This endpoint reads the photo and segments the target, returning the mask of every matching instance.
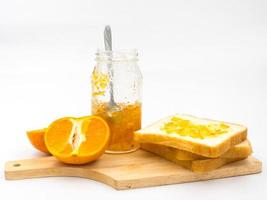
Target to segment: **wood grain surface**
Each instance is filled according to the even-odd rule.
[[[7,180],[12,180],[43,177],[60,176],[70,176],[81,177],[95,180],[109,185],[117,189],[125,189],[146,187],[181,183],[199,181],[244,175],[259,173],[261,172],[262,166],[261,162],[255,158],[251,156],[244,160],[238,161],[224,166],[218,169],[205,173],[194,173],[162,158],[153,154],[142,150],[139,150],[133,153],[115,155],[109,154],[105,154],[98,160],[92,163],[85,165],[67,165],[60,162],[52,156],[28,159],[7,162],[5,166],[5,176]]]

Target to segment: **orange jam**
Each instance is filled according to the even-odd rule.
[[[108,75],[97,71],[95,70],[94,70],[91,77],[92,81],[93,91],[94,91],[92,95],[93,96],[100,96],[105,94],[106,88],[107,88],[110,81]]]
[[[109,145],[106,152],[118,153],[125,152],[130,152],[136,150],[140,145],[133,139],[134,135],[134,131],[141,129],[141,104],[139,103],[132,104],[118,103],[116,104],[120,107],[119,111],[113,112],[109,112],[109,108],[107,103],[92,103],[92,113],[103,118],[109,124],[111,136]]]
[[[226,133],[229,129],[229,127],[227,124],[220,122],[214,122],[207,124],[197,124],[187,119],[183,119],[177,116],[173,117],[161,127],[161,131],[162,130],[167,133],[174,133],[178,134],[182,136],[189,136],[195,138],[204,139],[208,137],[215,137],[222,134]]]

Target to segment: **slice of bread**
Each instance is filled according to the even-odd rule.
[[[135,132],[135,139],[141,143],[150,143],[159,144],[175,148],[193,153],[204,157],[215,158],[220,156],[230,149],[233,146],[245,140],[247,136],[247,128],[244,126],[236,124],[207,119],[199,118],[189,115],[180,115],[178,114],[173,116],[167,117],[147,127],[142,129]],[[202,125],[207,126],[211,124],[218,124],[222,123],[228,127],[225,133],[220,134],[210,137],[199,138],[186,135],[182,135],[175,132],[166,132],[162,127],[171,121],[175,117],[182,119],[188,120],[192,123],[198,125]]]
[[[228,163],[246,158],[247,157],[252,153],[252,149],[250,144],[248,140],[245,140],[245,141],[241,143],[236,145],[229,150],[220,157],[216,158],[206,158],[191,160],[179,160],[180,156],[179,152],[180,150],[174,148],[168,147],[162,145],[152,144],[147,143],[141,144],[141,148],[145,150],[156,154],[170,161],[180,165],[191,170],[195,172],[205,172],[213,170],[218,168]]]
[[[190,152],[186,151],[171,147],[158,144],[148,143],[141,143],[140,148],[149,151],[151,150],[151,152],[155,151],[159,151],[159,155],[171,154],[178,160],[186,160],[184,161],[191,160],[195,160],[207,158]]]
[[[209,159],[206,157],[200,156],[196,154],[182,150],[181,150],[171,147],[156,144],[148,143],[142,143],[141,146],[142,149],[152,152],[158,152],[159,155],[167,155],[171,154],[175,159],[180,160],[188,161],[193,160],[200,160]],[[251,154],[252,150],[251,143],[247,140],[244,141],[232,147],[226,152],[219,157],[222,158],[230,158],[228,159],[235,158],[245,157],[250,154]]]

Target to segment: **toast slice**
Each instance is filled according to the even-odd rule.
[[[160,156],[170,161],[180,165],[195,172],[205,172],[213,170],[218,168],[228,163],[246,158],[247,157],[252,153],[252,149],[250,144],[248,140],[246,140],[241,143],[236,145],[229,150],[220,157],[216,158],[206,158],[191,160],[180,160],[179,158],[180,156],[179,152],[180,150],[169,147],[168,147],[161,145],[147,143],[141,144],[141,148],[147,151],[151,152]]]
[[[183,161],[198,160],[204,160],[209,158],[201,156],[182,150],[181,150],[171,147],[156,144],[148,143],[142,143],[141,146],[142,149],[152,152],[160,152],[157,154],[162,155],[172,155],[175,159]],[[250,142],[246,140],[232,147],[226,152],[218,158],[230,158],[228,159],[234,158],[245,157],[250,154],[252,153],[252,148]]]
[[[150,143],[159,144],[171,147],[190,152],[197,155],[210,158],[215,158],[220,156],[230,149],[233,146],[245,140],[247,136],[247,129],[245,126],[236,124],[200,118],[195,117],[190,115],[186,115],[176,114],[177,115],[170,116],[160,120],[147,127],[142,129],[135,132],[135,140],[141,143]]]

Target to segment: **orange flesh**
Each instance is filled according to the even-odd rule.
[[[108,112],[108,104],[104,103],[92,103],[92,113],[105,119],[108,124],[110,128],[111,136],[109,145],[107,150],[112,151],[130,151],[139,147],[139,144],[133,140],[134,136],[134,131],[141,129],[141,104],[139,103],[131,104],[117,103],[120,108],[120,111],[112,113]]]
[[[51,154],[58,158],[60,160],[66,163],[75,164],[83,164],[95,160],[102,155],[108,143],[109,139],[109,128],[106,122],[102,119],[96,116],[88,116],[90,117],[76,118],[63,118],[56,121],[51,124],[48,129],[45,136],[45,143]]]
[[[82,132],[84,133],[85,137],[85,141],[82,143],[81,144],[79,148],[79,155],[84,156],[82,155],[86,155],[87,152],[93,152],[98,150],[99,149],[103,149],[103,148],[106,144],[101,141],[108,141],[109,139],[109,135],[106,134],[106,127],[104,127],[100,121],[85,121],[82,125]],[[96,144],[101,144],[98,146],[96,146]],[[89,126],[88,123],[91,123]]]
[[[48,153],[49,155],[49,152],[44,142],[45,129],[41,129],[37,130],[27,131],[27,134],[28,138],[35,149],[36,149],[44,153]]]
[[[53,125],[49,127],[49,133],[51,134],[46,134],[46,145],[50,147],[53,147],[53,152],[61,153],[61,152],[65,154],[71,154],[72,150],[72,148],[70,148],[69,139],[73,124],[68,118],[60,120],[59,120],[53,123]]]

